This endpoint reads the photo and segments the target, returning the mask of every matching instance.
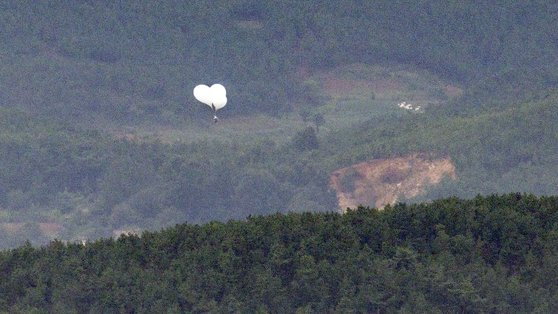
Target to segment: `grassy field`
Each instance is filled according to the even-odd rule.
[[[425,71],[407,66],[387,66],[355,64],[307,75],[300,84],[315,87],[323,96],[324,104],[314,109],[313,113],[323,114],[325,122],[320,128],[319,136],[325,137],[328,132],[363,123],[373,118],[384,116],[400,116],[412,114],[396,106],[403,101],[421,106],[428,111],[428,106],[444,104],[449,98],[460,93],[459,87],[454,86]],[[188,143],[205,140],[242,141],[258,138],[270,139],[278,143],[286,142],[296,133],[312,123],[303,121],[297,111],[277,117],[259,114],[248,116],[229,117],[225,108],[220,113],[221,120],[217,124],[213,123],[210,111],[208,109],[207,119],[178,125],[160,125],[118,126],[107,124],[102,127],[118,137],[124,137],[137,140],[160,140],[164,142],[183,142]],[[239,99],[229,99],[229,106],[233,106]]]

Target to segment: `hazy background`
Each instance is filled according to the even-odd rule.
[[[421,1],[226,1],[82,1],[60,2],[10,1],[0,2],[0,247],[13,247],[27,239],[42,244],[54,238],[73,241],[117,235],[122,231],[151,230],[187,221],[195,223],[290,211],[338,211],[337,198],[328,185],[332,171],[367,160],[398,157],[416,153],[452,158],[459,179],[445,181],[420,196],[400,201],[413,202],[453,195],[468,197],[478,194],[513,192],[556,194],[558,187],[558,69],[558,5],[549,2]],[[211,112],[192,97],[194,85],[218,83],[226,85],[229,102],[220,113],[221,123],[212,126]],[[396,105],[403,101],[422,106],[422,112],[407,112]]]

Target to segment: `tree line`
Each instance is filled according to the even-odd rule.
[[[249,217],[246,221],[213,222],[202,225],[182,224],[156,232],[144,232],[140,235],[123,235],[117,239],[102,239],[84,244],[55,241],[46,246],[37,248],[29,244],[0,253],[0,310],[11,312],[47,311],[56,312],[267,312],[271,313],[332,312],[386,312],[401,311],[424,312],[552,312],[558,310],[558,288],[555,264],[558,260],[558,198],[515,193],[467,199],[449,198],[414,205],[396,204],[383,210],[360,208],[345,213],[296,213]]]

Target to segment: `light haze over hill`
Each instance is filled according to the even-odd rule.
[[[558,69],[558,5],[547,1],[493,3],[478,1],[459,2],[355,1],[170,1],[89,1],[55,2],[3,1],[0,10],[0,247],[16,246],[28,238],[34,243],[44,243],[53,238],[72,240],[118,235],[118,231],[152,229],[186,221],[196,223],[291,211],[338,211],[340,206],[329,179],[336,170],[372,160],[390,160],[422,154],[432,159],[450,158],[455,166],[456,180],[445,179],[415,195],[398,197],[396,201],[413,202],[441,197],[510,192],[556,194],[558,185]],[[212,126],[210,110],[193,99],[193,86],[218,82],[227,87],[228,104],[220,113],[221,122]],[[397,106],[404,101],[422,109],[413,113]]]

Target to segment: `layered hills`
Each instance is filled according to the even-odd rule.
[[[335,1],[234,1],[215,1],[209,7],[204,1],[168,1],[40,3],[9,1],[0,4],[0,167],[0,247],[16,247],[28,239],[34,244],[45,244],[55,238],[72,241],[114,236],[127,231],[153,230],[178,223],[204,223],[280,212],[337,211],[360,204],[378,206],[399,201],[412,203],[455,195],[468,198],[478,194],[518,192],[556,195],[558,154],[557,34],[557,6],[548,2],[467,3]],[[350,203],[339,204],[339,189],[332,188],[331,177],[340,169],[356,169],[360,166],[407,159],[424,155],[424,162],[409,163],[410,170],[382,172],[368,180],[345,181],[342,188],[349,196],[364,193],[363,198],[352,198]],[[195,84],[221,82],[231,94],[219,124],[211,125],[211,115],[190,94]],[[428,181],[428,173],[420,170],[435,160],[448,160],[447,175]],[[415,113],[397,107],[402,101],[422,108]],[[376,185],[378,181],[388,182],[387,188]],[[380,202],[379,191],[389,192]],[[413,192],[418,182],[421,193]]]

